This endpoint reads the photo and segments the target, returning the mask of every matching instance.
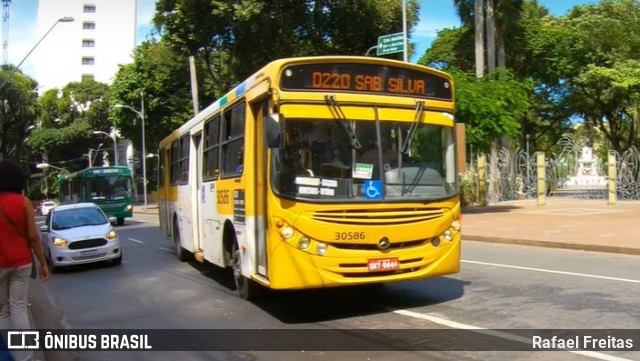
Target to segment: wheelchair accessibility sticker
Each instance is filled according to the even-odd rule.
[[[378,199],[382,199],[382,182],[379,180],[365,180],[364,185],[364,191],[365,199],[369,199],[373,200]]]

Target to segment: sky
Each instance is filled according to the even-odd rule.
[[[410,35],[410,41],[416,44],[415,53],[409,60],[416,63],[436,37],[440,29],[456,27],[460,25],[452,0],[420,0],[420,13],[419,22]],[[8,43],[9,63],[19,64],[39,40],[43,34],[36,34],[36,17],[38,0],[15,0],[11,2],[9,22],[9,36]],[[138,42],[144,41],[153,29],[151,22],[155,9],[155,0],[138,0],[138,29],[137,36]],[[559,16],[563,15],[574,6],[583,4],[596,3],[596,0],[539,0],[540,4],[548,8],[552,14]],[[21,66],[21,70],[28,75],[33,76],[33,59],[27,57]]]

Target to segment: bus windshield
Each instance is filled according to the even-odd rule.
[[[339,121],[312,119],[286,119],[285,147],[281,149],[274,149],[272,156],[272,177],[274,190],[285,198],[310,199],[321,201],[356,201],[380,199],[395,200],[428,200],[443,199],[457,194],[458,186],[455,174],[455,162],[453,128],[440,125],[389,120],[379,121],[379,132],[373,120],[345,120],[347,127]],[[374,190],[370,181],[377,182],[380,186]]]
[[[131,180],[129,176],[115,175],[109,175],[107,176],[96,176],[88,180],[88,193],[91,200],[118,200],[131,197]]]

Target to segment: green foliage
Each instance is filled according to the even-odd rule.
[[[376,45],[378,36],[398,32],[402,27],[402,2],[395,0],[311,1],[303,0],[281,1],[251,0],[239,0],[227,1],[159,0],[156,4],[155,24],[162,29],[163,38],[183,55],[199,55],[207,65],[208,78],[214,79],[224,73],[229,74],[224,84],[232,84],[245,78],[269,62],[278,58],[297,56],[340,54],[349,55],[363,55],[370,46]],[[409,31],[417,23],[419,7],[417,0],[409,0],[407,14]],[[401,59],[401,54],[394,54],[394,58]]]
[[[25,75],[21,71],[17,71],[13,75],[0,91],[0,122],[0,154],[7,156],[11,156],[17,159],[22,159],[25,151],[24,140],[27,136],[27,129],[30,125],[34,125],[34,121],[38,111],[36,95],[33,91],[37,84],[35,80]],[[0,83],[4,82],[15,68],[12,66],[5,65],[0,72]]]
[[[465,123],[467,131],[466,136],[468,143],[473,144],[475,149],[487,151],[492,141],[504,137],[514,139],[518,137],[520,128],[520,121],[529,110],[530,104],[528,95],[531,91],[531,83],[527,81],[517,81],[510,72],[505,70],[500,70],[488,77],[478,79],[472,74],[457,72],[452,73],[455,81],[456,109],[456,122]]]
[[[176,53],[165,41],[145,41],[135,51],[133,63],[121,66],[110,88],[109,103],[126,105],[142,113],[142,101],[141,94],[144,94],[145,138],[146,151],[154,151],[161,140],[194,115],[191,104],[189,71],[187,57]],[[114,108],[111,112],[111,121],[117,125],[122,137],[132,140],[136,149],[140,149],[142,136],[141,131],[140,116],[130,109],[124,108]]]
[[[461,194],[461,201],[463,206],[471,206],[477,204],[479,200],[478,197],[478,188],[477,175],[475,170],[470,169],[465,172],[460,174],[459,178]]]
[[[109,102],[108,104],[109,85],[90,79],[84,79],[80,82],[71,82],[61,89],[50,89],[39,99],[41,128],[33,131],[26,143],[33,153],[47,153],[50,159],[60,161],[76,160],[79,162],[75,165],[70,165],[71,169],[84,167],[83,154],[87,153],[88,148],[92,147],[100,140],[93,134],[94,130],[109,132],[112,126],[108,117]]]

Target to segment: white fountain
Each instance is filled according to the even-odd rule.
[[[592,152],[592,148],[586,146],[582,148],[581,155],[578,161],[579,167],[576,176],[570,176],[568,181],[564,186],[568,188],[593,188],[606,187],[608,180],[607,176],[600,176],[598,170],[598,161]]]

